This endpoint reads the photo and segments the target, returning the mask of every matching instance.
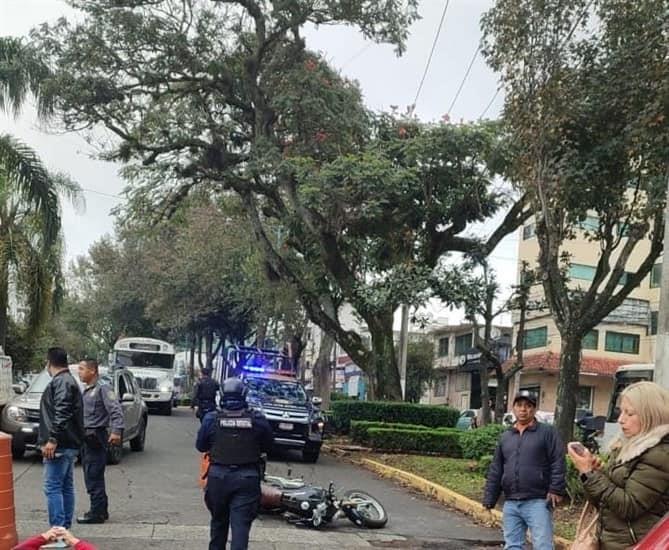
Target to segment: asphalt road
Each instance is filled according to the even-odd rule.
[[[107,468],[107,486],[110,499],[110,521],[101,526],[72,526],[76,535],[93,541],[103,550],[134,550],[154,548],[164,550],[207,548],[208,517],[197,482],[199,457],[193,446],[199,424],[187,409],[177,409],[171,417],[150,415],[145,452],[133,453],[126,446],[122,464]],[[341,489],[361,489],[374,495],[384,504],[391,518],[387,526],[380,530],[360,530],[345,520],[323,530],[307,530],[288,525],[281,517],[263,516],[253,525],[251,550],[282,550],[360,548],[428,548],[444,550],[499,548],[500,532],[474,524],[468,519],[371,473],[326,454],[314,465],[301,463],[298,454],[282,453],[269,461],[268,470],[272,474],[302,477],[308,481],[327,485],[331,480]],[[42,490],[42,465],[36,456],[28,454],[25,458],[14,461],[15,504],[19,536],[24,537],[47,528],[47,518]],[[81,469],[76,467],[77,514],[85,512],[88,506]]]

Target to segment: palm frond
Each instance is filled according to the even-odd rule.
[[[43,235],[44,243],[47,248],[54,244],[60,235],[61,223],[58,195],[59,186],[50,175],[34,150],[9,135],[0,135],[0,168],[3,172],[9,186],[15,186],[16,193],[21,195],[24,201],[33,206],[36,212],[40,215],[43,226]]]
[[[77,213],[84,213],[86,208],[86,203],[82,187],[67,174],[59,172],[55,173],[51,173],[51,178],[57,188],[59,194],[70,202]]]
[[[30,94],[37,100],[38,117],[46,118],[53,113],[53,103],[48,95],[43,93],[43,86],[46,80],[51,74],[49,69],[36,52],[20,38],[12,37],[0,37],[0,109],[17,117]]]

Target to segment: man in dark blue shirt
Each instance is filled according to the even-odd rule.
[[[211,378],[211,371],[208,367],[201,370],[201,377],[195,388],[191,409],[197,407],[196,416],[202,421],[206,414],[216,409],[216,396],[220,388],[219,383]]]
[[[262,452],[269,452],[274,441],[271,427],[262,414],[248,409],[245,398],[245,388],[241,379],[229,378],[223,383],[221,404],[222,410],[209,412],[203,419],[197,436],[196,447],[199,451],[210,455],[210,462],[205,493],[205,503],[211,514],[211,538],[208,550],[226,550],[228,529],[231,528],[232,537],[230,550],[247,550],[251,524],[256,516],[260,500],[260,461]]]

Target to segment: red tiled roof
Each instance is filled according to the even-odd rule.
[[[624,364],[628,364],[630,360],[618,360],[594,356],[582,355],[581,372],[583,373],[610,376],[614,375],[618,367]],[[544,352],[533,354],[525,354],[523,358],[524,365],[523,371],[559,371],[560,353]],[[503,366],[505,371],[513,365],[513,359],[508,359]]]

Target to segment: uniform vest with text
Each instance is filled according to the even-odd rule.
[[[254,464],[259,462],[261,452],[259,439],[253,427],[253,413],[247,410],[223,411],[217,415],[215,429],[215,440],[210,454],[212,463],[224,465],[231,465]]]

